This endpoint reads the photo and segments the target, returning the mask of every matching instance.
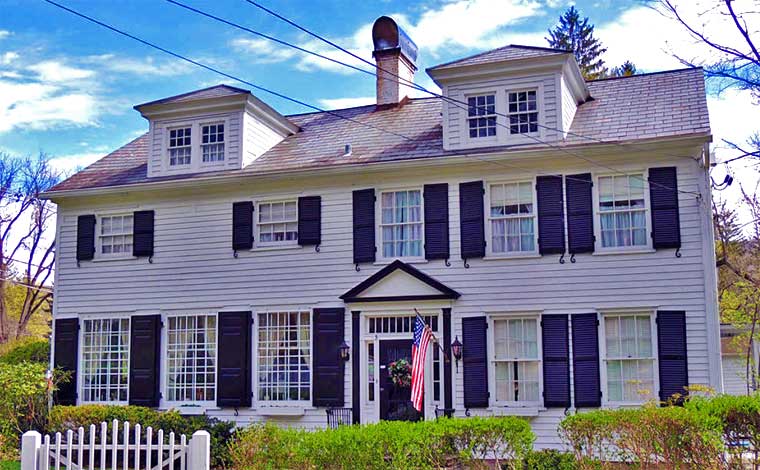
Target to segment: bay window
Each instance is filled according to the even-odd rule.
[[[129,352],[129,326],[130,322],[128,318],[112,318],[108,319],[83,320],[81,370],[81,397],[83,402],[126,402],[128,398]]]
[[[381,208],[380,235],[383,258],[419,257],[423,256],[423,239],[422,198],[420,189],[415,190],[385,191],[381,193],[380,204]]]
[[[493,322],[493,367],[495,379],[495,400],[497,404],[524,404],[535,403],[539,402],[540,374],[541,369],[538,338],[538,318],[495,318]]]
[[[647,206],[644,188],[644,174],[631,174],[627,175],[601,176],[598,179],[598,204],[599,224],[601,236],[601,247],[608,248],[646,247],[648,243],[647,231]]]
[[[520,182],[505,184],[491,184],[489,189],[490,248],[492,253],[496,254],[513,253],[528,253],[536,251],[536,213],[535,208],[533,182]]]
[[[607,391],[607,400],[611,402],[642,402],[655,397],[655,354],[653,346],[653,323],[651,314],[634,314],[604,315],[604,337],[605,351],[604,364],[606,373]]]
[[[197,314],[171,316],[167,318],[167,374],[166,378],[167,390],[166,399],[170,402],[186,402],[214,401],[216,396],[217,347],[216,334],[216,315],[210,314]]]
[[[257,397],[259,401],[280,403],[293,402],[308,402],[311,398],[311,330],[310,313],[306,311],[292,311],[290,312],[275,312],[259,313],[258,318],[257,359],[258,363]]]

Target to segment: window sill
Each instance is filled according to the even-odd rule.
[[[384,258],[376,261],[372,264],[382,266],[389,264],[397,260],[401,261],[407,264],[425,264],[429,263],[429,260],[422,258],[418,258]]]
[[[123,261],[136,260],[140,258],[133,256],[129,255],[131,256],[120,256],[108,257],[104,256],[98,257],[93,258],[92,262],[104,262],[119,261]]]
[[[301,249],[304,247],[298,244],[285,244],[281,245],[271,245],[255,246],[248,251],[254,252],[258,252],[275,251],[286,250]]]
[[[656,253],[655,249],[647,247],[641,247],[643,248],[631,249],[607,249],[595,250],[592,254],[592,256],[621,255],[634,254],[647,254]]]
[[[499,406],[497,405],[490,408],[491,411],[494,416],[517,416],[534,417],[539,415],[540,411],[545,409],[537,406],[527,406],[523,407],[519,406]]]
[[[310,406],[272,406],[266,405],[268,406],[261,406],[256,409],[259,415],[266,416],[303,416],[307,409],[316,409]]]
[[[169,404],[159,409],[166,410],[174,410],[178,411],[182,415],[190,415],[194,416],[206,414],[208,411],[221,410],[221,408],[217,407],[215,403],[214,404],[204,405],[191,405]]]
[[[499,254],[501,253],[493,254],[489,254],[484,257],[483,260],[499,260],[522,259],[530,259],[541,258],[542,255],[536,252],[525,252],[527,253],[513,254]]]

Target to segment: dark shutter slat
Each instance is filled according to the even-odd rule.
[[[71,375],[68,381],[60,385],[54,396],[54,403],[62,405],[76,405],[77,393],[78,345],[79,327],[78,318],[71,318],[67,319],[58,319],[54,321],[54,355],[53,362],[55,368],[59,368],[66,372],[70,372]]]
[[[575,407],[599,407],[601,403],[599,355],[598,332],[598,322],[596,313],[578,314],[572,316],[573,367],[574,376]]]
[[[542,330],[543,358],[544,404],[547,407],[570,407],[569,343],[568,326],[568,315],[546,315],[541,318]]]
[[[313,406],[325,406],[344,407],[344,362],[340,357],[339,349],[344,340],[345,320],[345,308],[318,308],[313,310],[314,339],[313,345],[314,351]],[[354,349],[353,354],[358,357],[359,351]]]
[[[449,242],[449,220],[448,197],[448,184],[443,183],[439,184],[424,185],[424,219],[425,241],[425,256],[427,260],[438,259],[447,259],[450,257]]]
[[[544,254],[560,254],[565,252],[564,212],[563,205],[563,184],[562,177],[558,175],[550,175],[548,176],[538,176],[536,185],[539,239],[539,253]]]
[[[217,407],[242,407],[251,406],[251,338],[252,312],[248,311],[240,312],[219,312],[218,317],[218,340],[219,348],[218,357],[219,365],[217,383]]]
[[[484,408],[489,406],[487,354],[487,324],[486,317],[470,317],[462,319],[462,338],[463,348],[462,352],[464,396],[464,407],[469,408]]]
[[[154,250],[154,210],[148,210],[146,211],[136,211],[133,215],[133,256],[140,257],[149,257],[153,256]]]
[[[375,190],[370,188],[370,189],[359,190],[353,191],[353,247],[354,263],[359,263],[374,262],[376,258],[375,229]]]
[[[160,374],[160,353],[161,315],[143,315],[130,317],[130,356],[129,379],[129,404],[139,406],[158,407],[160,398],[159,392]]]
[[[80,215],[77,219],[77,248],[76,257],[77,261],[93,260],[95,252],[95,235],[96,215]]]
[[[664,402],[671,398],[674,394],[687,395],[688,377],[686,320],[684,311],[657,311],[658,355],[660,386],[660,400]]]
[[[317,245],[321,244],[321,196],[307,196],[298,198],[298,243],[303,246],[310,245]]]
[[[460,183],[459,189],[460,211],[460,237],[461,255],[463,259],[480,258],[485,256],[485,246],[486,248],[484,225],[484,185],[482,181]]]
[[[570,175],[565,178],[567,206],[568,250],[571,254],[594,252],[594,236],[593,217],[592,176],[589,172],[584,174]]]
[[[233,250],[238,250],[251,249],[253,246],[253,204],[251,201],[233,202],[233,211],[232,246]]]
[[[654,249],[680,248],[681,244],[678,192],[677,171],[675,167],[649,168],[649,179],[652,231],[651,235]]]

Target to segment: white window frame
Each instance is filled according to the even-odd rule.
[[[290,247],[300,247],[298,239],[299,234],[297,225],[299,216],[298,207],[298,197],[281,197],[279,198],[254,200],[255,209],[253,214],[254,220],[254,248]],[[286,222],[260,222],[261,209],[261,205],[265,205],[283,203],[291,203],[295,204],[296,211],[294,220]],[[292,223],[296,223],[296,239],[291,240],[261,242],[261,225],[272,225],[280,223],[287,224]]]
[[[166,128],[165,156],[167,165],[170,168],[180,169],[189,168],[193,165],[195,159],[198,156],[195,150],[195,141],[197,137],[197,129],[191,122],[186,124],[179,124],[170,126]],[[185,145],[176,147],[171,147],[171,131],[185,130],[190,128],[190,146]],[[180,148],[190,148],[190,160],[188,163],[176,164],[171,164],[171,150]]]
[[[536,410],[544,406],[542,400],[544,388],[543,377],[543,351],[541,325],[541,314],[536,312],[527,312],[523,313],[487,313],[488,323],[487,346],[488,361],[489,389],[490,398],[489,403],[490,408],[523,409],[527,408]],[[538,370],[538,395],[536,401],[522,401],[518,402],[510,401],[501,401],[497,400],[496,386],[496,362],[502,362],[502,360],[496,360],[495,339],[495,322],[498,321],[515,320],[513,319],[536,320],[537,359],[519,359],[524,362],[537,362]]]
[[[78,336],[78,365],[79,377],[77,377],[77,390],[78,396],[77,405],[94,404],[128,404],[130,392],[129,387],[129,375],[131,368],[131,315],[120,313],[115,314],[80,317],[79,319],[82,324]],[[113,320],[116,319],[121,320],[128,319],[126,351],[127,359],[127,396],[125,400],[116,400],[112,401],[106,400],[85,400],[84,385],[84,338],[86,330],[84,326],[84,321],[92,321]]]
[[[542,117],[541,94],[542,94],[541,87],[537,86],[521,88],[506,89],[504,97],[506,114],[505,123],[507,127],[506,131],[509,136],[512,137],[518,136],[519,137],[531,136],[536,137],[541,134],[542,124]],[[511,115],[529,114],[533,111],[523,111],[509,112],[509,94],[529,93],[530,92],[535,92],[536,98],[536,110],[534,111],[537,115],[536,124],[537,131],[533,132],[522,132],[512,133],[511,128]]]
[[[499,99],[499,94],[494,90],[489,91],[466,93],[464,101],[468,105],[464,106],[463,112],[465,116],[465,122],[464,131],[467,139],[471,142],[475,142],[479,143],[486,142],[495,142],[499,137],[500,120],[498,103]],[[494,113],[485,115],[469,116],[469,99],[489,96],[493,96],[494,102]],[[491,136],[470,136],[470,121],[475,119],[486,118],[492,118],[495,120],[495,134]]]
[[[228,115],[220,116],[207,116],[191,119],[184,119],[172,120],[151,125],[156,126],[154,132],[161,130],[163,134],[161,156],[161,167],[169,174],[185,173],[213,169],[223,169],[229,163],[230,155],[230,146],[234,144],[240,145],[240,138],[230,139],[230,119]],[[224,160],[208,162],[203,162],[202,151],[202,126],[223,124],[225,130],[224,141],[225,145],[224,152]],[[170,130],[191,127],[191,159],[190,164],[170,165]]]
[[[659,400],[659,359],[658,342],[656,320],[656,311],[648,308],[616,310],[599,312],[599,324],[598,329],[599,343],[600,377],[602,394],[603,398],[602,402],[603,406],[615,407],[624,406],[639,406],[650,400]],[[651,392],[651,398],[642,397],[641,400],[631,401],[616,401],[610,400],[609,396],[607,370],[607,340],[605,332],[605,318],[610,317],[641,316],[650,316],[650,321],[652,348],[652,356],[649,358],[631,358],[634,359],[644,359],[653,361],[653,389]],[[612,360],[621,360],[621,358],[617,358]]]
[[[95,229],[96,247],[95,259],[134,259],[133,250],[127,252],[103,254],[103,247],[102,238],[106,236],[114,236],[112,235],[102,235],[103,219],[105,218],[122,217],[132,217],[132,231],[128,233],[123,233],[117,236],[122,236],[129,235],[132,239],[132,246],[134,246],[134,212],[124,212],[117,212],[97,214],[96,217],[96,225]]]
[[[182,414],[191,413],[198,413],[203,411],[208,408],[215,407],[218,396],[219,364],[219,320],[217,312],[199,311],[189,311],[187,312],[176,312],[168,313],[162,316],[165,327],[162,328],[161,343],[162,358],[161,371],[161,388],[163,398],[161,402],[163,408],[177,408]],[[214,400],[176,400],[172,401],[168,399],[169,379],[169,319],[179,317],[190,317],[192,316],[212,316],[216,318],[216,329],[214,346],[215,350],[215,367]]]
[[[652,229],[651,222],[651,206],[650,197],[647,179],[648,169],[623,170],[622,173],[600,173],[593,176],[593,189],[592,194],[594,214],[594,221],[593,221],[595,241],[595,253],[603,254],[607,253],[648,252],[654,251],[653,248],[651,234]],[[604,247],[602,243],[601,227],[600,190],[599,178],[618,176],[623,176],[623,174],[630,176],[637,175],[643,177],[645,213],[644,213],[646,228],[645,236],[647,243],[644,245],[635,245],[619,247]]]
[[[295,308],[290,307],[281,309],[271,308],[254,312],[252,352],[253,362],[252,372],[253,378],[253,401],[257,409],[266,409],[289,408],[297,410],[302,410],[312,406],[314,390],[314,318],[313,309],[309,308]],[[309,348],[309,400],[259,400],[259,330],[261,324],[259,315],[265,314],[282,313],[308,313],[309,317],[309,329],[310,333]],[[338,386],[344,386],[344,383]]]
[[[201,166],[207,166],[222,165],[227,161],[229,128],[226,120],[212,120],[208,121],[203,121],[198,123],[198,146],[199,150],[198,155]],[[215,125],[220,125],[224,126],[222,142],[203,144],[203,128],[209,126],[213,126]],[[222,156],[221,160],[208,161],[208,162],[203,161],[203,151],[205,146],[210,145],[216,145],[220,143],[223,145]]]
[[[425,215],[424,192],[423,187],[415,186],[410,187],[395,187],[378,189],[375,204],[375,219],[376,246],[377,258],[382,263],[398,259],[406,261],[425,261]],[[421,251],[419,256],[385,257],[383,250],[383,240],[382,205],[382,197],[384,193],[394,193],[403,191],[418,191],[420,194],[420,215],[421,235]],[[399,224],[389,224],[393,226]]]
[[[539,226],[537,200],[536,181],[535,177],[510,180],[496,180],[491,182],[487,182],[484,198],[486,222],[485,233],[486,241],[487,257],[492,258],[510,258],[533,257],[539,256],[538,237],[539,239]],[[520,183],[530,183],[532,192],[533,200],[534,236],[534,250],[530,251],[500,252],[493,252],[492,230],[491,201],[491,187],[501,185],[518,184]],[[500,217],[497,219],[507,219],[511,217]]]

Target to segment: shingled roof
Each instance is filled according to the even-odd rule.
[[[443,150],[442,133],[441,102],[436,98],[411,99],[405,106],[379,109],[372,105],[333,111],[352,120],[346,120],[329,113],[312,113],[287,116],[288,120],[300,127],[301,131],[288,137],[241,170],[229,170],[212,173],[205,172],[202,176],[267,174],[280,172],[451,156],[473,152],[473,150],[447,151]],[[706,137],[710,132],[702,69],[685,69],[628,77],[586,82],[593,99],[579,106],[566,140],[560,145],[591,144],[598,142],[624,142],[657,138],[701,135]],[[144,135],[127,144],[56,186],[52,191],[96,188],[197,177],[201,175],[195,174],[147,178],[148,138]],[[483,153],[502,152],[511,148],[502,146],[477,150]],[[350,156],[344,156],[344,144],[352,144],[353,150]]]
[[[565,54],[570,54],[570,52],[565,50],[521,45],[508,45],[503,47],[491,50],[449,62],[437,65],[426,70],[432,71],[464,66],[468,66],[530,58],[553,56]]]
[[[250,94],[249,90],[239,88],[224,84],[221,84],[205,88],[149,102],[140,104],[135,106],[136,109],[145,106],[151,105],[176,103],[203,99],[216,98],[241,94]]]

